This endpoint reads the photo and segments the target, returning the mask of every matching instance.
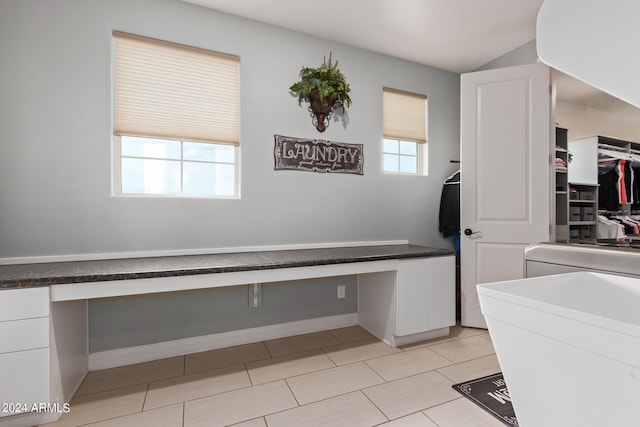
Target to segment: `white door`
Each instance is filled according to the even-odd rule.
[[[461,279],[461,319],[464,326],[487,328],[480,310],[476,288],[477,284],[521,278],[524,274],[523,249],[530,244],[549,240],[550,228],[550,87],[548,67],[540,63],[464,74],[461,77]]]

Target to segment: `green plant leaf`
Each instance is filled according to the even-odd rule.
[[[302,101],[309,102],[309,95],[314,89],[318,89],[321,98],[323,99],[330,96],[344,108],[351,106],[351,100],[349,95],[350,87],[345,77],[338,68],[338,63],[337,59],[332,65],[332,54],[330,53],[328,63],[325,56],[323,63],[317,68],[302,66],[300,73],[300,80],[289,87],[291,94],[298,97],[299,105]]]

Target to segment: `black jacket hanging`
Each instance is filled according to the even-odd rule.
[[[443,235],[445,237],[450,237],[459,234],[460,228],[460,170],[444,181],[440,203],[439,218],[439,230]]]

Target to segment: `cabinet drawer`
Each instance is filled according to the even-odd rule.
[[[14,404],[13,409],[19,411],[24,407],[30,409],[33,404],[49,402],[49,377],[50,373],[49,364],[49,348],[38,349],[4,354],[0,354],[0,379],[0,402],[8,404]],[[0,417],[10,415],[10,412],[0,412]]]
[[[0,353],[5,353],[47,347],[49,346],[49,317],[43,317],[39,318],[13,321],[0,322]]]
[[[0,290],[0,321],[17,320],[49,316],[49,287],[43,287],[41,288],[17,289],[12,289]]]

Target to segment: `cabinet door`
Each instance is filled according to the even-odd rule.
[[[0,397],[0,401],[8,405],[5,411],[0,413],[0,417],[22,412],[31,410],[33,404],[49,402],[49,348],[39,349],[0,354]]]
[[[429,258],[429,275],[428,279],[429,287],[428,309],[429,329],[432,330],[451,326],[456,324],[455,313],[455,256],[448,256],[444,257]]]
[[[429,290],[428,282],[429,278],[429,259],[412,259],[399,261],[397,291],[397,326],[396,335],[403,336],[428,331],[429,329],[429,317],[428,312]]]

